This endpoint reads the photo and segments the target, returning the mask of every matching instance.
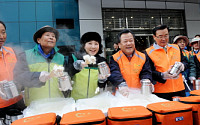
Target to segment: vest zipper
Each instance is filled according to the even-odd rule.
[[[11,77],[9,72],[8,71],[7,65],[5,59],[5,55],[2,56],[2,57],[4,64],[4,65],[6,68],[6,72],[8,75],[10,81],[11,79]]]
[[[170,64],[168,53],[167,54],[167,58],[169,67],[168,65],[169,69],[171,65]],[[174,84],[172,84],[173,89],[172,87],[173,91],[176,90],[174,88]]]
[[[27,88],[27,98],[29,99],[30,98],[29,95],[30,95],[29,88]]]
[[[88,80],[87,93],[87,99],[89,95],[89,88],[90,76],[90,67],[89,67]]]

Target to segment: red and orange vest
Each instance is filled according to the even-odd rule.
[[[178,46],[179,45],[173,44],[168,44],[167,49],[167,54],[163,48],[157,46],[159,45],[155,44],[154,45],[146,49],[146,51],[148,55],[154,64],[156,71],[161,72],[165,72],[169,69],[170,69],[173,64],[177,61],[177,62],[181,62],[181,57],[180,50]],[[154,84],[155,89],[154,93],[167,93],[181,91],[185,89],[183,82],[182,76],[181,72],[178,79],[167,79],[165,83],[162,83],[156,82],[155,86]]]
[[[13,70],[17,61],[17,59],[14,52],[12,48],[3,46],[3,56],[0,56],[0,81],[6,80],[8,81],[12,81],[13,79]],[[12,99],[8,100],[4,100],[0,98],[0,108],[8,107],[9,106],[16,103],[17,102],[21,99],[22,99],[22,95],[18,96]]]
[[[142,69],[144,64],[145,64],[146,58],[144,54],[136,50],[135,51],[133,55],[133,56],[130,61],[128,59],[124,53],[121,50],[119,51],[115,54],[113,55],[113,59],[118,63],[121,73],[126,82],[128,86],[128,87],[135,88],[141,88],[140,80],[139,75]]]

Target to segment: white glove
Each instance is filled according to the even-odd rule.
[[[7,96],[6,95],[2,90],[0,87],[0,97],[5,100],[7,100]]]
[[[89,66],[82,60],[78,60],[74,62],[73,65],[76,70],[79,70],[84,69],[82,68]]]
[[[167,70],[169,71],[163,72],[161,73],[163,74],[161,74],[163,78],[163,79],[167,80],[168,79],[175,79],[179,78],[179,75],[176,74],[172,75],[169,73],[171,69]]]
[[[5,82],[6,83],[9,81],[6,80],[2,80],[4,81],[0,81],[0,97],[5,100],[8,100],[6,95],[3,90],[3,86]]]
[[[183,63],[181,62],[174,62],[177,63],[180,65],[180,71],[184,71],[185,68]],[[179,73],[180,73],[180,72],[179,71]]]
[[[59,90],[62,91],[72,90],[72,88],[71,79],[69,75],[65,72],[65,75],[59,78]]]
[[[100,89],[98,86],[95,91],[95,94],[99,93]]]
[[[119,92],[124,96],[127,97],[129,96],[129,90],[128,86],[122,86],[117,88],[119,88]]]
[[[46,72],[47,71],[42,71],[40,74],[39,79],[41,82],[45,82],[50,79],[50,73]]]
[[[63,73],[64,69],[64,68],[65,67],[61,66],[54,65],[53,69],[50,74],[51,79],[53,77],[60,77],[64,75]]]

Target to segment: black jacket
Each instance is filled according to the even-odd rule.
[[[73,57],[72,56],[71,54],[68,59],[68,66],[67,70],[69,71],[67,71],[72,78],[76,73],[80,72],[80,71],[75,69],[73,65],[74,61]],[[101,55],[95,55],[96,59],[96,64],[92,65],[92,67],[98,67],[98,65],[97,64],[104,61],[107,62],[105,58],[100,56]],[[84,57],[85,53],[76,52],[74,53],[73,53],[78,60],[83,60],[83,55]],[[103,87],[104,88],[107,82],[106,80],[104,83],[98,83],[98,85],[101,89]],[[89,66],[91,66],[90,64]]]
[[[156,71],[154,64],[146,52],[145,50],[145,54],[146,56],[149,60],[150,65],[152,72],[153,84],[156,84],[156,80],[157,81],[161,83],[165,83],[166,81],[166,80],[162,78],[161,73],[161,72]],[[181,50],[179,47],[181,56],[181,61],[184,65],[185,69],[184,70],[188,68],[188,63],[187,59],[183,54],[181,51]]]

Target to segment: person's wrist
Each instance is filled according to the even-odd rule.
[[[164,78],[164,75],[161,71],[161,77]]]
[[[127,87],[127,86],[126,82],[121,82],[118,86],[119,90],[121,87]]]

